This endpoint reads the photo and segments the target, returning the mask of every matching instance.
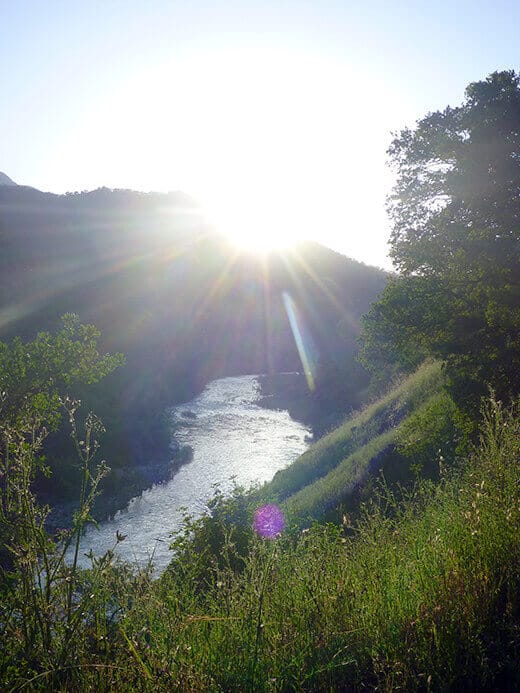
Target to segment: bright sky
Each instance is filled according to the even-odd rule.
[[[390,133],[441,107],[461,103],[465,86],[497,69],[518,69],[520,61],[520,2],[500,0],[381,1],[227,0],[80,0],[0,0],[0,84],[4,106],[0,111],[0,169],[17,182],[53,192],[88,189],[104,186],[163,191],[180,189],[200,199],[222,229],[257,245],[303,237],[313,238],[356,259],[389,268],[386,242],[390,231],[383,204],[392,180],[385,164]]]

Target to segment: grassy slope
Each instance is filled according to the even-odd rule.
[[[289,690],[445,690],[512,690],[519,684],[520,546],[520,515],[518,473],[520,458],[520,411],[510,417],[495,404],[483,425],[481,447],[456,474],[443,478],[439,484],[423,481],[401,505],[386,490],[352,533],[325,525],[271,542],[254,540],[240,572],[216,565],[203,593],[188,578],[200,554],[187,555],[135,609],[129,624],[129,634],[142,661],[129,649],[126,656],[138,677],[139,666],[150,674],[150,689],[175,685],[184,690],[284,691]],[[231,556],[236,549],[231,535],[225,549]]]
[[[510,413],[492,402],[481,427],[481,448],[437,484],[423,480],[405,500],[397,502],[387,488],[380,489],[378,502],[363,512],[354,528],[319,524],[303,532],[294,527],[272,542],[253,536],[250,514],[241,528],[217,521],[223,538],[217,560],[208,544],[192,543],[187,532],[184,549],[160,580],[151,582],[145,570],[135,576],[101,561],[87,581],[88,599],[78,612],[81,628],[75,629],[70,663],[63,667],[62,647],[65,630],[58,623],[48,644],[40,641],[35,623],[45,612],[27,612],[32,647],[24,646],[18,613],[2,612],[4,649],[0,649],[0,682],[6,690],[266,691],[435,690],[517,690],[520,685],[520,489],[520,406]],[[330,482],[347,489],[349,481],[367,470],[377,447],[382,448],[411,421],[410,430],[421,438],[426,429],[415,422],[430,419],[432,400],[441,404],[439,366],[429,364],[387,396],[317,444],[295,466],[278,490],[287,506],[309,490]],[[301,467],[314,482],[306,487],[288,481],[302,478]],[[319,459],[330,460],[326,473],[320,472]],[[332,463],[334,445],[342,454]],[[426,408],[429,416],[413,420]]]
[[[384,467],[395,479],[406,475],[409,463],[399,458],[395,451],[398,434],[410,416],[439,396],[443,382],[440,363],[427,363],[385,395],[321,439],[287,468],[278,472],[270,483],[262,488],[261,495],[283,504],[290,517],[304,519],[321,517],[332,507],[358,489],[370,473]],[[400,464],[407,469],[401,474],[397,468]],[[387,469],[389,464],[393,464],[394,469]]]

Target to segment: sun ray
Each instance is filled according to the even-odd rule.
[[[312,338],[311,334],[306,327],[301,314],[295,302],[288,292],[283,292],[282,297],[299,356],[303,367],[309,390],[313,391],[316,385],[315,381],[317,364],[316,350]]]
[[[357,332],[359,329],[359,322],[353,318],[350,312],[346,310],[344,305],[339,300],[330,290],[316,273],[309,265],[299,252],[297,248],[291,250],[291,255],[300,265],[307,274],[324,294],[331,303],[347,322],[351,328]],[[294,273],[293,271],[293,276],[298,276]]]
[[[239,255],[238,249],[230,253],[228,260],[225,263],[222,269],[210,287],[207,295],[198,308],[193,317],[194,324],[203,318],[206,310],[217,294],[223,284],[228,273],[236,262]]]

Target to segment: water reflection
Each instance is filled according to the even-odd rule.
[[[176,439],[181,446],[190,446],[193,450],[193,460],[185,465],[166,483],[154,486],[130,501],[126,509],[117,513],[113,519],[99,524],[99,529],[89,526],[82,542],[82,555],[92,549],[97,556],[115,545],[116,531],[127,534],[125,541],[118,544],[116,550],[122,558],[142,565],[152,556],[158,570],[164,569],[170,559],[169,534],[178,527],[183,515],[183,508],[194,514],[203,513],[217,483],[223,491],[231,490],[233,477],[239,485],[247,485],[269,481],[276,472],[289,464],[309,446],[306,440],[310,430],[302,424],[293,420],[286,411],[268,410],[257,405],[259,383],[255,376],[242,376],[221,379],[211,382],[197,398],[174,408],[171,413]],[[86,568],[89,563],[85,557],[83,564]]]

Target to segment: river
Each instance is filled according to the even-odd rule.
[[[162,571],[170,561],[169,540],[170,533],[179,528],[185,510],[194,515],[201,515],[207,508],[207,501],[212,497],[216,483],[224,493],[232,489],[233,481],[243,486],[269,481],[275,473],[295,460],[308,446],[309,428],[291,418],[287,411],[273,410],[259,406],[259,382],[257,376],[239,376],[212,381],[201,394],[189,402],[172,408],[171,414],[176,445],[189,446],[193,449],[193,459],[179,469],[167,482],[155,485],[131,500],[127,507],[108,520],[100,523],[98,528],[89,525],[82,540],[81,551],[81,565],[88,568],[91,562],[83,555],[91,549],[96,556],[115,546],[116,531],[126,535],[126,539],[118,544],[115,550],[120,557],[134,564],[143,565],[151,558],[157,570]]]

